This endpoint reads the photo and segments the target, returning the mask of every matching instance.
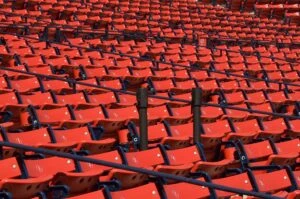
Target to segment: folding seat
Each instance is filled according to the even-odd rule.
[[[77,120],[81,121],[85,121],[87,123],[91,123],[92,125],[97,127],[102,126],[105,133],[106,132],[112,132],[117,130],[121,128],[125,125],[125,122],[130,118],[123,116],[125,117],[120,117],[116,116],[121,113],[122,110],[120,109],[130,110],[130,106],[129,108],[111,109],[104,109],[104,110],[99,106],[95,106],[97,107],[81,107],[74,110],[74,116]],[[125,112],[121,114],[127,114],[130,114],[127,112]]]
[[[102,77],[107,75],[107,69],[105,67],[101,66],[101,67],[91,65],[89,66],[82,67],[80,68],[82,75],[81,73],[81,77],[83,75],[88,78],[90,78],[97,77],[102,78]]]
[[[4,91],[0,91],[0,108],[1,110],[5,110],[7,107],[11,106],[16,108],[21,107],[19,108],[26,107],[21,104],[20,103],[18,96],[19,95],[15,92],[11,91],[7,91],[3,90]]]
[[[293,139],[285,141],[275,143],[276,151],[277,151],[279,155],[292,154],[297,154],[299,155],[300,150],[300,146],[299,139],[297,138],[295,139]]]
[[[154,147],[156,148],[148,149],[143,151],[131,152],[124,152],[123,155],[129,166],[139,167],[148,169],[152,169],[156,171],[161,172],[167,173],[175,175],[186,176],[188,175],[191,168],[192,168],[193,164],[175,165],[165,165],[166,161],[160,148],[158,147]]]
[[[68,186],[70,194],[76,194],[91,191],[93,186],[94,186],[98,183],[98,179],[102,172],[98,170],[99,171],[78,172],[74,160],[65,158],[55,157],[47,157],[49,158],[37,159],[24,159],[24,164],[26,168],[28,177],[39,177],[51,175],[52,176],[51,183],[53,185],[64,185]]]
[[[131,45],[136,45],[136,44],[135,40],[126,40],[128,41],[123,40],[123,41],[118,42],[122,45],[128,45],[133,46]]]
[[[202,135],[201,133],[201,142],[205,150],[205,152],[207,152],[211,149],[214,149],[214,154],[215,152],[215,147],[216,147],[221,143],[222,139],[224,136],[221,131],[211,132],[208,130],[211,126],[210,124],[210,127],[207,125],[203,125],[202,129],[203,133]],[[193,123],[185,123],[187,124],[172,125],[172,124],[168,127],[170,130],[169,134],[173,137],[180,137],[184,138],[185,137],[192,138],[193,136]],[[213,159],[209,156],[205,157],[210,160]],[[207,153],[205,153],[208,155],[211,155]]]
[[[216,145],[221,143],[222,140],[220,139],[227,137],[231,135],[233,131],[231,127],[233,125],[226,119],[222,120],[219,120],[215,122],[209,123],[202,123],[202,129],[204,134],[201,136],[206,137],[208,138],[206,139],[213,138],[215,139],[214,142],[212,141],[211,140],[206,143],[206,146],[208,146],[212,147]],[[211,144],[208,144],[209,143]]]
[[[88,93],[87,98],[89,103],[100,105],[101,104],[105,106],[109,105],[113,103],[117,103],[118,101],[118,100],[114,92],[111,92],[99,90],[95,90],[92,92]]]
[[[102,44],[105,46],[116,45],[118,44],[118,41],[115,39],[109,39],[105,40],[102,40]]]
[[[116,183],[118,183],[119,188],[126,189],[138,186],[138,185],[145,184],[148,180],[148,176],[144,174],[123,170],[112,168],[106,166],[100,165],[96,165],[94,164],[81,162],[80,165],[83,171],[87,172],[88,171],[102,171],[102,170],[108,173],[108,174],[104,176],[100,176],[99,180],[105,183],[105,181]],[[120,164],[124,163],[123,157],[121,156],[122,152],[121,151],[119,147],[118,150],[92,155],[86,156],[97,160],[107,161],[115,163]]]
[[[80,55],[80,51],[76,48],[67,48],[59,50],[60,54],[60,55],[67,56],[71,58],[75,57],[79,57]]]
[[[130,46],[131,45],[122,44],[118,44],[120,45],[114,45],[114,48],[117,52],[126,53],[132,50]]]
[[[244,102],[245,101],[246,101],[245,97],[242,91],[236,91],[238,92],[228,93],[221,92],[221,95],[219,100],[220,100],[225,103],[228,104],[240,104]]]
[[[120,106],[122,107],[114,106],[116,107],[107,108],[106,110],[108,118],[115,118],[113,119],[122,118],[127,120],[132,119],[137,119],[138,117],[138,111],[136,107],[137,106],[124,106],[126,107]]]
[[[237,122],[233,122],[232,126],[233,132],[234,133],[230,133],[227,137],[227,139],[232,140],[236,140],[240,139],[243,143],[248,143],[252,141],[253,139],[257,137],[257,136],[261,131],[258,121],[255,119],[251,119],[249,120]]]
[[[51,65],[54,66],[59,69],[62,65],[65,65],[70,64],[67,58],[68,57],[62,56],[50,56],[46,58],[46,63]]]
[[[228,81],[229,77],[226,73],[221,73],[211,72],[210,75],[212,78],[220,81],[224,81],[224,82]],[[236,77],[235,79],[237,79]]]
[[[175,86],[177,86],[173,89],[171,90],[174,90],[176,93],[176,90],[181,91],[191,91],[193,87],[194,88],[198,87],[198,85],[197,81],[193,80],[189,80],[181,81],[177,80],[175,81],[174,79]]]
[[[242,164],[242,166],[246,167],[255,168],[263,166],[276,165],[282,166],[295,164],[294,163],[299,155],[297,153],[279,154],[278,154],[274,145],[272,141],[270,140],[264,140],[262,141],[256,142],[249,144],[241,144],[241,142],[238,143],[239,147],[239,149],[232,150],[232,148],[231,147],[224,149],[224,152],[225,158],[234,160],[234,153],[240,154],[239,155],[238,159]]]
[[[213,58],[215,63],[226,63],[230,60],[227,59],[226,53],[225,55],[217,56],[215,55]],[[233,58],[231,59],[236,59],[234,58]]]
[[[193,166],[190,172],[195,174],[198,172],[203,172],[207,174],[212,178],[215,178],[220,176],[225,173],[227,166],[230,161],[225,159],[223,160],[211,162],[207,162],[204,153],[199,145],[193,145],[187,147],[176,149],[169,150],[165,150],[166,155],[169,162],[169,165],[181,165],[193,163]]]
[[[106,139],[97,140],[96,141],[94,132],[90,126],[86,126],[77,128],[69,129],[54,129],[50,128],[50,133],[53,137],[56,143],[68,145],[67,144],[74,146],[75,144],[76,146],[75,148],[78,150],[87,150],[89,154],[93,154],[107,152],[112,150],[114,146],[116,141],[114,138],[110,138]]]
[[[245,109],[245,111],[233,109],[227,108],[225,106],[224,111],[226,115],[226,117],[233,119],[231,120],[235,120],[239,121],[247,119],[250,115],[249,111],[246,110],[248,110],[248,106],[245,104],[239,104],[235,105],[230,105],[233,107]]]
[[[206,106],[202,106],[200,110],[201,114],[201,120],[204,122],[211,122],[223,117],[224,113],[222,109],[223,108],[218,107]],[[186,113],[191,113],[191,107],[189,106],[185,106],[181,107],[172,107],[170,110],[172,115],[175,116],[180,116],[185,115],[185,117],[191,117],[192,115],[193,114],[188,114]]]
[[[110,78],[112,79],[119,78],[123,80],[127,79],[131,79],[131,77],[130,70],[127,68],[126,67],[122,68],[117,68],[119,67],[115,68],[111,67],[108,70],[108,75],[105,77],[104,78],[110,79]]]
[[[12,54],[25,55],[30,54],[28,55],[32,54],[32,52],[31,48],[30,48],[26,46],[21,46],[17,48],[10,48],[10,53]]]
[[[187,44],[183,44],[185,45],[182,45],[182,47],[178,46],[180,47],[182,52],[192,53],[196,53],[197,52],[196,48],[197,50],[196,46],[191,45]]]
[[[98,160],[106,161],[115,163],[119,164],[123,164],[123,157],[122,157],[120,152],[119,152],[119,148],[117,148],[118,150],[114,150],[107,152],[94,154],[86,156],[86,157]],[[102,171],[106,172],[112,169],[111,167],[106,167],[108,166],[94,164],[87,162],[79,162],[80,168],[81,168],[83,172],[87,172],[91,170],[95,170]]]
[[[84,90],[88,92],[91,92],[99,87],[98,82],[96,78],[92,78],[88,79],[82,80],[76,82],[75,87],[77,91],[82,91]],[[82,84],[79,83],[84,83]],[[85,85],[86,84],[88,85]]]
[[[190,74],[191,78],[196,79],[198,81],[204,81],[210,79],[210,77],[207,71],[198,70],[196,71],[190,71]]]
[[[50,92],[43,92],[45,93],[39,92],[35,92],[31,93],[25,93],[19,94],[20,96],[20,102],[21,100],[22,104],[31,105],[37,107],[42,107],[48,105],[53,105],[54,103],[54,101]]]
[[[90,58],[82,57],[77,57],[73,56],[75,57],[69,58],[70,62],[71,65],[76,66],[80,66],[78,65],[85,66],[91,65],[91,61]]]
[[[128,80],[130,85],[135,85],[143,82],[149,77],[153,76],[152,70],[149,68],[137,68],[136,67],[128,69],[131,71],[132,75],[127,77],[127,81]]]
[[[72,105],[76,107],[81,105],[83,104],[87,104],[86,98],[83,92],[77,92],[79,93],[63,94],[57,94],[53,96],[58,104],[62,104],[66,105],[67,104]]]
[[[278,83],[274,82],[276,83],[269,82],[271,83],[268,83],[269,89],[266,89],[267,92],[268,90],[272,92],[273,90],[273,92],[276,91],[282,90],[282,85]]]
[[[68,38],[68,41],[70,44],[77,45],[84,43],[83,39],[81,38]]]
[[[151,95],[148,99],[148,106],[150,107],[154,107],[169,103],[170,102],[169,99],[169,93],[165,92],[166,93],[157,93],[152,97]],[[154,96],[160,97],[164,97],[164,99],[157,98]]]
[[[267,72],[266,74],[266,78],[269,80],[278,81],[282,81],[283,77],[283,76],[281,72],[282,71],[276,71],[274,72]]]
[[[213,63],[213,65],[214,69],[219,71],[230,70],[235,70],[229,66],[232,65],[227,62],[223,62],[225,63]]]
[[[57,54],[55,50],[56,49],[51,47],[49,48],[43,48],[33,49],[34,53],[34,54],[44,56],[42,55],[53,56],[57,56]],[[40,63],[41,61],[41,60],[37,58],[36,58]],[[31,57],[27,55],[24,57],[28,56],[26,57]],[[34,63],[32,59],[31,63]]]
[[[111,88],[119,90],[123,90],[125,89],[125,85],[124,85],[122,80],[120,79],[114,79],[112,80],[100,80],[99,82],[100,86],[104,87]]]
[[[30,46],[33,50],[35,52],[35,50],[40,50],[47,49],[48,44],[46,42],[42,41],[38,41],[34,40],[35,41],[28,42],[28,46]],[[56,51],[52,48],[50,49],[54,50],[54,52]],[[37,53],[33,53],[35,54]]]
[[[63,81],[57,80],[53,79],[55,80],[42,80],[42,84],[41,85],[43,86],[44,90],[48,91],[51,90],[57,93],[59,93],[64,90],[70,90],[71,88],[68,82],[67,81]]]
[[[250,103],[251,104],[261,104],[266,102],[267,100],[267,99],[264,92],[262,91],[257,91],[255,92],[246,92],[245,94],[246,98],[246,102]]]
[[[273,193],[280,191],[288,190],[289,189],[293,191],[295,188],[294,179],[291,177],[289,169],[282,169],[278,170],[264,173],[260,173],[254,174],[254,179],[257,184],[257,187],[260,192]]]
[[[275,112],[273,104],[266,102],[268,103],[265,103],[257,105],[250,105],[250,109],[252,110],[261,111],[272,113],[276,113]],[[272,116],[264,114],[256,113],[251,113],[251,117],[252,116],[259,118],[268,118],[272,117]]]
[[[38,196],[43,192],[48,190],[48,186],[50,181],[52,177],[51,175],[47,175],[35,178],[24,178],[21,167],[20,167],[16,158],[12,157],[4,160],[0,160],[0,165],[2,169],[0,174],[1,180],[2,178],[0,185],[0,195],[3,197],[13,197],[17,199],[26,198],[30,198],[36,196]],[[32,187],[29,190],[28,187]]]
[[[63,107],[58,107],[60,108],[54,107],[47,107],[43,109],[36,109],[32,107],[29,108],[29,111],[26,115],[25,113],[20,116],[22,118],[24,125],[28,125],[28,123],[39,127],[39,126],[50,125],[56,127],[64,127],[64,126],[73,128],[78,127],[85,125],[85,124],[90,121],[84,121],[74,120],[74,116],[70,113],[69,109],[71,109],[67,106]]]
[[[299,86],[290,85],[287,85],[286,83],[287,89],[288,89],[292,91],[300,91],[300,90]],[[299,85],[300,81],[297,81],[293,82],[293,84],[298,84]]]
[[[123,58],[118,58],[115,60],[116,64],[116,67],[122,68],[127,67],[133,66],[133,64],[130,58],[121,57]]]
[[[37,77],[24,77],[16,80],[9,80],[9,85],[10,83],[11,88],[17,90],[19,92],[37,91],[41,90],[39,81]]]
[[[287,64],[280,64],[278,67],[278,69],[282,71],[285,75],[287,74],[287,77],[286,77],[287,81],[292,81],[292,80],[295,76],[293,71],[294,69],[294,67],[289,63],[285,63]],[[291,75],[288,74],[291,73]],[[291,78],[288,77],[291,76]]]
[[[190,141],[190,137],[173,137],[169,136],[169,133],[167,125],[165,125],[165,121],[152,125],[148,125],[148,136],[149,148],[157,146],[158,144],[162,144],[166,145],[170,148],[173,149],[177,148],[181,148],[189,145]],[[118,133],[120,142],[120,144],[127,144],[131,142],[135,137],[139,137],[140,135],[140,130],[139,126],[138,126],[133,123],[129,123],[129,129],[119,131]]]
[[[166,52],[164,54],[163,53],[164,61],[169,62],[176,62],[182,59],[181,58],[181,57],[179,53],[170,53]]]
[[[149,87],[150,85],[153,90],[153,91],[158,92],[165,92],[171,90],[169,89],[175,87],[174,82],[173,83],[172,79],[162,80],[153,80],[149,79],[150,80]]]
[[[43,65],[39,65],[30,67],[26,66],[28,72],[37,73],[35,74],[51,75],[56,75],[54,74],[59,72],[61,71],[55,71],[51,66],[44,64]],[[62,74],[60,75],[64,75],[67,76],[68,74]],[[59,76],[60,74],[55,74],[58,75]]]
[[[213,61],[212,58],[212,57],[210,54],[208,55],[203,56],[199,55],[199,58],[197,62],[195,63],[200,64],[198,65],[202,68],[208,68],[210,63]],[[199,54],[199,51],[198,52]]]
[[[275,141],[279,139],[284,134],[287,129],[286,123],[285,122],[283,118],[277,118],[279,119],[275,119],[268,121],[261,121],[262,125],[261,126],[262,131],[260,133],[259,137],[266,138],[271,138]]]
[[[300,92],[299,91],[295,91],[295,92],[288,93],[288,98],[293,101],[294,101],[294,102],[298,100],[300,96]]]
[[[44,64],[44,62],[41,56],[39,55],[25,55],[20,57],[19,55],[19,59],[21,64],[27,64],[29,67],[32,66]]]
[[[200,47],[197,48],[198,52],[198,54],[201,56],[205,56],[213,54],[212,53],[210,49],[205,47],[200,46]]]
[[[273,91],[273,89],[269,87],[267,83],[264,81],[248,81],[249,87],[250,85],[251,90],[260,91],[260,90]]]
[[[285,92],[283,91],[279,91],[277,92],[272,92],[272,93],[270,92],[266,94],[267,98],[271,103],[278,104],[284,104],[291,103],[291,102],[290,98],[289,100]]]
[[[204,95],[207,95],[215,92],[219,90],[220,89],[216,80],[209,80],[205,81],[202,81],[198,82],[199,87],[201,88],[204,93]]]
[[[190,116],[186,117],[187,116],[181,115],[172,116],[169,114],[168,107],[165,105],[161,105],[163,106],[150,107],[147,109],[148,121],[154,122],[157,121],[166,120],[172,123],[182,123],[190,119]]]
[[[134,45],[136,46],[132,46],[132,48],[133,50],[138,52],[142,54],[144,54],[148,52],[148,47],[147,46],[139,45]]]
[[[220,185],[233,187],[249,191],[253,191],[255,188],[256,187],[252,185],[252,178],[249,176],[251,176],[248,172],[244,172],[244,173],[237,174],[222,178],[214,179],[211,182],[215,184],[219,184]],[[224,198],[236,195],[235,193],[227,192],[219,190],[215,190],[216,194],[218,198]]]
[[[88,57],[92,59],[101,59],[102,57],[100,52],[98,51],[86,49],[82,49],[81,52],[81,53],[83,57]]]
[[[189,103],[185,102],[179,101],[177,99],[189,101],[193,100],[192,99],[192,97],[191,92],[183,93],[176,93],[173,92],[169,93],[169,98],[174,100],[171,100],[167,103],[172,107],[178,105],[185,105],[183,104],[187,105]]]
[[[240,64],[240,66],[236,65],[234,65],[236,69],[237,68],[241,70],[247,71],[249,74],[256,75],[256,74],[261,72],[263,69],[262,65],[261,63],[258,63],[254,64],[250,64],[244,65],[246,64]]]
[[[236,80],[232,80],[230,81],[217,81],[219,85],[219,86],[222,90],[224,92],[237,92],[235,91],[240,90],[238,83]]]
[[[153,77],[150,77],[154,80],[159,80],[168,79],[174,77],[174,73],[172,69],[168,68],[167,69],[157,70],[152,70],[153,74],[154,74]]]
[[[277,60],[278,59],[279,62],[279,59],[283,59],[284,61],[285,57],[285,53],[283,52],[272,52],[273,58],[274,56]]]
[[[3,129],[1,129],[1,133],[4,140],[13,143],[21,144],[36,147],[45,148],[53,150],[67,152],[71,150],[71,149],[75,147],[75,143],[58,143],[60,144],[53,143],[51,138],[46,128],[41,128],[39,129],[34,130],[19,132],[7,132]]]
[[[287,123],[288,128],[287,132],[287,136],[288,135],[292,137],[298,137],[300,130],[300,124],[299,120],[295,119],[297,120],[291,120],[289,119]]]
[[[131,106],[136,104],[137,103],[136,96],[134,95],[127,94],[123,93],[119,93],[118,95],[117,93],[118,101],[119,99],[118,106]],[[148,100],[151,99],[150,97]]]
[[[284,75],[283,80],[291,82],[296,81],[300,79],[299,73],[296,71],[292,71],[290,72],[283,72]]]

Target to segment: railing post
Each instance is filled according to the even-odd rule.
[[[192,104],[193,122],[193,138],[194,144],[201,142],[201,130],[200,132],[201,112],[200,112],[202,97],[202,90],[199,88],[193,88],[192,91]]]
[[[139,88],[136,95],[137,99],[137,103],[139,114],[140,140],[140,147],[139,145],[140,150],[146,150],[148,146],[148,120],[147,115],[148,97],[148,92],[146,88]]]

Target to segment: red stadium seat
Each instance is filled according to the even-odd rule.
[[[38,178],[44,176],[54,176],[51,180],[51,184],[56,185],[56,184],[60,185],[64,184],[68,186],[70,194],[86,192],[84,191],[88,190],[98,182],[98,178],[102,171],[77,172],[76,171],[76,167],[74,162],[70,159],[54,157],[47,158],[41,159],[36,159],[30,160],[32,159],[23,160],[26,167],[29,177],[36,177]]]
[[[28,178],[22,179],[22,172],[20,167],[15,157],[13,157],[8,159],[2,160],[0,162],[2,170],[3,169],[1,173],[0,172],[1,177],[0,190],[3,191],[11,193],[14,198],[34,197],[35,196],[39,194],[37,193],[47,190],[49,183],[52,178],[52,176],[50,175],[46,175],[38,177]],[[33,188],[29,190],[27,188],[29,186]],[[21,192],[20,193],[21,190],[25,190]]]

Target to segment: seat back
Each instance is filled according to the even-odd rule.
[[[161,152],[160,148],[156,147],[156,148],[149,149],[144,151],[132,152],[127,152],[125,153],[125,157],[128,163],[128,165],[138,167],[148,167],[164,164],[165,162],[163,155]]]

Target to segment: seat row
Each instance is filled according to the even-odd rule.
[[[131,26],[127,29],[130,31],[134,30],[136,28],[133,26]],[[175,35],[173,34],[167,34],[171,37],[177,37],[175,33]],[[202,27],[204,29],[208,28],[208,30],[212,28],[209,28],[211,27],[206,26]],[[144,30],[146,32],[150,29],[146,27],[146,30],[144,27]],[[152,32],[156,32],[154,29]],[[119,28],[123,28],[119,26],[118,28],[121,29]],[[278,34],[278,32],[276,33],[277,32],[272,32]],[[232,38],[235,36],[231,35]],[[242,34],[240,35],[243,37],[244,37]],[[254,37],[255,37],[255,35],[251,35]],[[169,20],[167,19],[162,19],[165,20]],[[139,31],[143,31],[142,29]],[[262,37],[266,37],[264,36],[262,35]],[[199,18],[199,17],[200,16],[196,17]],[[54,13],[56,14],[55,11]],[[288,37],[287,35],[286,37]]]
[[[160,198],[160,194],[164,191],[168,198],[189,196],[193,194],[192,198],[200,198],[214,194],[220,197],[227,197],[235,194],[232,193],[217,191],[207,188],[195,189],[195,185],[183,183],[173,183],[167,180],[156,180],[157,184],[163,187],[159,192],[151,182],[150,177],[144,174],[131,172],[99,165],[81,162],[77,163],[71,159],[52,157],[35,157],[28,155],[21,159],[11,158],[0,161],[0,163],[8,172],[1,172],[1,178],[6,180],[1,182],[1,189],[6,191],[1,194],[7,194],[11,192],[15,198],[22,198],[25,196],[15,191],[14,187],[23,188],[28,190],[24,193],[28,198],[40,194],[52,194],[49,191],[61,190],[61,195],[77,195],[89,191],[90,193],[78,196],[79,197],[90,197],[94,195],[93,190],[98,189],[102,186],[110,188],[111,192],[113,198],[126,198],[136,196],[147,193],[148,197]],[[167,150],[162,147],[136,152],[125,152],[121,149],[99,154],[86,156],[91,158],[118,163],[181,176],[195,175],[199,180],[224,185],[231,184],[238,188],[246,190],[254,190],[276,194],[280,191],[287,191],[281,194],[285,196],[299,188],[299,172],[288,167],[273,169],[270,173],[262,168],[262,172],[257,172],[254,167],[250,170],[241,171],[236,174],[220,177],[221,174],[225,172],[231,161],[225,160],[217,162],[205,162],[201,157],[199,146],[195,145],[189,147],[173,150]],[[299,154],[299,139],[295,139],[287,142],[278,143],[278,147],[284,148],[288,149],[287,145],[294,142]],[[273,155],[272,160],[276,162],[285,160],[279,157],[285,157],[289,160],[292,158],[290,154],[282,152],[283,155]],[[260,143],[266,152],[272,150],[271,146]],[[205,175],[204,171],[216,175],[212,177]],[[248,155],[252,151],[245,146]],[[279,180],[274,184],[273,180],[275,176]],[[103,175],[105,171],[109,171],[107,175]],[[189,188],[192,192],[185,192]],[[152,191],[144,189],[146,187]],[[141,189],[145,192],[140,193]],[[256,183],[258,181],[263,183]]]
[[[98,120],[98,125],[92,124],[88,129],[80,120],[76,122],[67,121],[61,122],[69,125],[70,129],[60,129],[61,127],[54,126],[54,130],[50,129],[48,131],[40,125],[33,122],[33,125],[41,129],[30,131],[26,130],[23,132],[15,133],[11,129],[6,135],[3,128],[2,139],[12,142],[41,147],[51,147],[68,151],[72,148],[83,148],[91,153],[98,150],[97,146],[102,145],[99,150],[106,150],[114,144],[116,138],[121,145],[138,144],[131,142],[140,136],[139,127],[133,122],[127,123],[127,127],[117,126],[122,121],[111,118],[106,120],[102,119]],[[266,120],[259,119],[250,119],[243,121],[235,121],[228,118],[215,121],[202,123],[200,127],[202,134],[202,143],[205,149],[213,149],[219,145],[222,141],[232,141],[240,139],[243,143],[248,143],[256,139],[262,139],[271,138],[276,141],[286,137],[298,137],[300,125],[297,120],[282,119],[282,118]],[[151,146],[158,143],[167,144],[172,148],[179,148],[189,144],[193,135],[193,122],[179,124],[174,122],[174,118],[169,117],[160,122],[151,124],[148,128],[149,134],[148,140]],[[100,125],[107,125],[111,124],[111,129],[103,129]],[[46,124],[44,118],[38,117],[40,124]],[[90,139],[110,138],[99,142]],[[75,114],[81,116],[78,114],[84,111],[74,110]],[[47,124],[55,125],[54,119]],[[4,156],[13,155],[8,150],[8,153]],[[87,111],[91,112],[97,109],[88,109]],[[81,120],[87,120],[87,117]],[[59,111],[56,108],[56,113]],[[98,119],[96,117],[94,121]]]

